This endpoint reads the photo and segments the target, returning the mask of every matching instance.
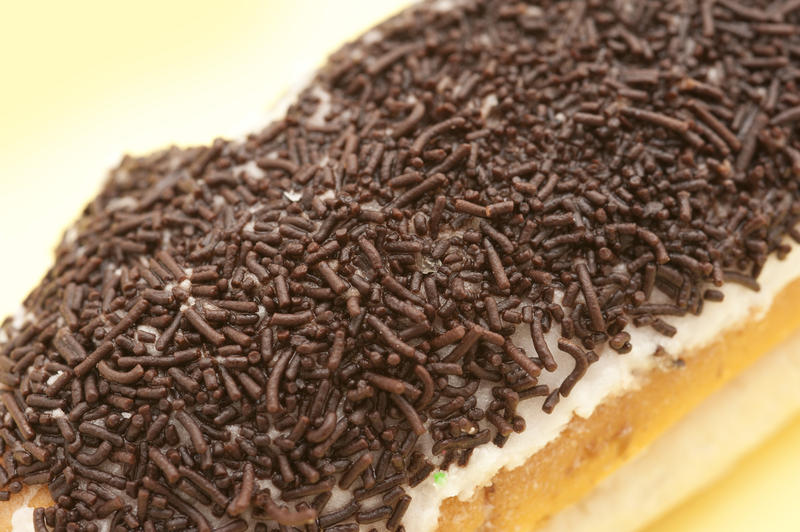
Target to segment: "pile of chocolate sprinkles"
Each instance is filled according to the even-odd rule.
[[[410,490],[437,469],[466,464],[476,445],[503,445],[511,433],[527,429],[516,409],[521,401],[537,401],[549,413],[600,356],[622,356],[631,349],[629,328],[647,326],[668,337],[677,332],[669,317],[700,313],[705,301],[720,301],[725,280],[758,289],[757,278],[769,254],[786,255],[800,219],[800,140],[794,128],[800,119],[800,2],[719,0],[547,1],[532,4],[488,0],[426,4],[403,13],[336,53],[281,120],[243,140],[125,159],[59,246],[55,264],[24,304],[24,315],[4,323],[0,337],[2,499],[30,484],[47,484],[56,506],[34,512],[36,531],[110,531],[401,530]],[[574,367],[558,388],[538,383],[541,372],[554,372],[558,350],[574,358]],[[528,353],[510,339],[519,327],[529,328],[535,350]]]

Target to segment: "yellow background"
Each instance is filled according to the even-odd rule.
[[[262,123],[271,103],[324,59],[335,45],[363,30],[408,2],[404,0],[267,0],[260,2],[115,1],[19,2],[0,0],[0,316],[13,312],[30,287],[38,281],[50,261],[50,251],[62,231],[99,186],[105,170],[125,152],[141,153],[172,143],[187,144],[208,142],[216,136],[236,136]],[[742,462],[731,474],[651,527],[648,532],[749,531],[800,531],[800,419],[796,421]]]

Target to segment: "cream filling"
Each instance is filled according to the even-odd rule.
[[[640,376],[654,367],[659,361],[653,354],[659,346],[670,356],[675,357],[689,353],[709,344],[724,331],[742,326],[747,320],[763,317],[778,293],[800,274],[800,253],[792,252],[782,261],[773,256],[769,258],[759,278],[761,289],[757,292],[733,283],[727,283],[720,289],[725,295],[723,303],[706,302],[701,316],[669,317],[665,319],[677,328],[677,334],[671,338],[655,333],[652,329],[629,327],[633,349],[628,354],[619,355],[606,346],[598,352],[600,359],[590,367],[568,398],[562,398],[552,414],[545,414],[541,409],[544,398],[532,398],[519,404],[518,414],[525,418],[527,429],[519,434],[512,434],[502,449],[490,444],[475,448],[467,467],[450,466],[443,481],[436,483],[433,474],[416,487],[407,490],[413,499],[402,521],[408,531],[425,532],[436,530],[442,501],[453,496],[465,501],[472,497],[477,489],[491,484],[492,478],[502,469],[513,469],[524,464],[529,458],[560,435],[574,415],[584,418],[589,417],[598,405],[608,398],[637,387]],[[557,386],[574,367],[571,358],[555,349],[555,334],[551,332],[548,341],[560,367],[553,375],[543,372],[539,382]],[[527,326],[518,328],[513,340],[530,354],[535,353]]]

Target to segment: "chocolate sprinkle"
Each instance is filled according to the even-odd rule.
[[[34,530],[96,530],[103,519],[112,530],[356,530],[364,523],[399,531],[411,501],[408,490],[440,468],[464,466],[477,445],[502,445],[515,433],[537,427],[516,413],[520,401],[533,401],[550,414],[600,356],[621,356],[632,349],[629,327],[647,327],[667,337],[678,332],[665,318],[693,313],[723,298],[717,286],[730,281],[755,290],[767,257],[789,253],[786,236],[799,240],[800,112],[796,60],[800,46],[800,10],[766,2],[653,0],[633,11],[608,2],[547,2],[537,7],[490,0],[462,0],[445,9],[426,4],[407,10],[377,28],[383,39],[359,39],[337,52],[281,120],[241,140],[125,158],[58,248],[54,265],[25,301],[25,319],[3,322],[0,346],[3,464],[0,488],[6,497],[26,484],[47,482],[56,507],[34,512]],[[560,385],[540,385],[541,371],[556,371],[555,347],[574,360],[574,367]],[[531,353],[513,342],[519,330],[533,339]],[[350,496],[334,506],[334,489]]]

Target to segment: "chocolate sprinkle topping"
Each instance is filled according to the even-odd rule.
[[[622,356],[631,350],[630,327],[646,327],[669,337],[677,332],[669,317],[698,313],[723,297],[715,287],[729,280],[757,290],[759,274],[769,254],[787,255],[786,235],[800,240],[800,164],[798,66],[800,11],[783,2],[645,0],[641,2],[549,1],[534,5],[487,0],[468,0],[414,7],[376,28],[382,39],[358,40],[337,51],[282,119],[243,140],[125,158],[57,249],[55,265],[25,301],[25,319],[4,321],[0,337],[2,493],[17,492],[26,483],[47,482],[56,507],[34,511],[35,530],[96,530],[101,519],[117,530],[358,530],[361,523],[399,531],[414,487],[438,468],[467,464],[476,445],[503,445],[513,432],[538,429],[516,413],[520,401],[533,401],[551,413],[600,356]],[[570,373],[557,387],[538,383],[542,371],[554,372],[562,351],[575,361]],[[534,349],[528,353],[512,339],[518,331],[530,335]],[[333,489],[349,494],[347,502],[333,506]]]

